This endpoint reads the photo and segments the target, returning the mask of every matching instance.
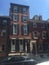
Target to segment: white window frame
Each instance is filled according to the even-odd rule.
[[[25,52],[27,52],[27,42],[25,42]]]
[[[16,39],[12,39],[11,42],[11,52],[15,52],[16,51],[15,47],[16,41]],[[14,41],[14,46],[13,44]],[[13,42],[12,43],[12,41],[13,41]]]
[[[16,34],[17,36],[18,28],[17,30],[17,24],[13,24],[13,34]],[[14,27],[15,25],[16,27],[16,28]],[[15,33],[15,31],[16,31],[16,32]]]
[[[22,42],[21,44],[19,39],[19,51],[22,52],[23,52],[23,40],[21,40]]]
[[[37,23],[35,22],[33,22],[33,28],[37,28]]]
[[[34,39],[38,39],[39,35],[40,34],[36,31],[35,30],[33,33],[33,37]],[[37,33],[37,37],[35,36],[35,32]]]
[[[43,22],[41,25],[41,28],[45,29],[43,28],[45,28],[45,24]]]
[[[6,33],[6,30],[2,30],[1,35],[2,36],[4,36],[3,33]]]
[[[23,27],[23,34],[26,35],[27,35],[28,31],[27,26],[27,24],[24,24]]]
[[[14,6],[13,11],[16,12],[18,11],[18,7],[16,6]]]
[[[13,21],[18,21],[18,15],[14,14],[13,17]],[[17,18],[16,19],[16,17],[17,17]]]
[[[36,14],[35,16],[35,20],[39,20],[39,18]]]
[[[42,39],[45,39],[46,37],[46,31],[43,31],[42,34]],[[45,33],[45,38],[44,36]]]
[[[27,12],[27,10],[24,6],[23,11],[23,13],[26,14]]]
[[[27,16],[23,16],[23,18],[22,18],[24,22],[27,22]]]

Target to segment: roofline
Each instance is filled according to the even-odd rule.
[[[29,6],[25,5],[18,4],[14,3],[10,3],[10,5],[15,5],[27,7],[29,8]]]
[[[3,16],[1,15],[0,17],[10,18],[10,16]]]

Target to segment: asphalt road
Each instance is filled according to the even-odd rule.
[[[49,57],[45,57],[47,58],[43,58],[39,59],[37,65],[49,65]]]

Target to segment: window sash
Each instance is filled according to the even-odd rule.
[[[18,21],[18,15],[13,15],[13,21]]]
[[[42,32],[42,38],[45,39],[46,37],[46,32]]]
[[[18,30],[17,27],[18,26],[14,24],[13,27],[13,34],[17,34]]]
[[[19,51],[22,52],[23,52],[23,40],[19,40]]]
[[[37,28],[37,24],[35,23],[33,23],[33,28]]]
[[[1,35],[1,36],[5,36],[6,34],[6,30],[2,30]]]
[[[14,12],[18,12],[18,7],[16,6],[14,6],[13,10]]]
[[[24,35],[27,35],[28,31],[27,29],[27,25],[24,25],[23,27],[23,31]]]
[[[38,32],[33,32],[33,35],[34,39],[38,39]]]
[[[45,24],[41,24],[41,28],[45,28]]]
[[[23,16],[22,18],[25,23],[28,19],[27,18],[27,17],[28,16]]]
[[[15,52],[15,48],[16,40],[14,39],[15,40],[11,40],[11,52]],[[14,43],[14,44],[13,45],[13,43]]]
[[[27,9],[25,8],[23,8],[23,13],[27,13]]]

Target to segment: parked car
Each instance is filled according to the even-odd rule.
[[[4,59],[0,62],[0,65],[36,65],[36,61],[34,59],[23,57],[25,56],[10,56],[12,57],[8,57]]]

